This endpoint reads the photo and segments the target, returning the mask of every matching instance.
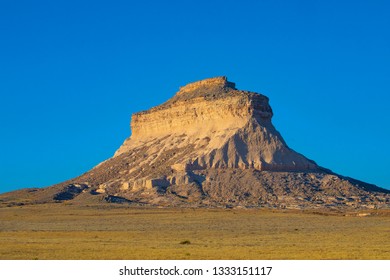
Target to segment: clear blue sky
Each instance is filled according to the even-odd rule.
[[[390,1],[277,1],[273,0],[207,1],[196,0],[192,1],[33,1],[1,0],[0,5],[0,72],[1,120],[0,192],[27,187],[43,187],[77,176],[110,157],[130,134],[129,121],[132,113],[157,105],[168,99],[183,85],[189,82],[215,76],[225,75],[241,89],[261,92],[269,97],[275,115],[273,122],[290,146],[323,166],[341,174],[390,188],[390,101]]]

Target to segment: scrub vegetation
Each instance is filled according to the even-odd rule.
[[[0,208],[0,259],[191,259],[390,259],[390,212],[386,210],[342,213],[332,212],[320,212],[255,209],[197,209],[165,208],[132,208],[127,206],[110,204],[106,205],[84,206],[58,203],[38,205],[6,207]]]

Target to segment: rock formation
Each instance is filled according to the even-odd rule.
[[[174,170],[181,170],[219,168],[234,168],[279,171],[294,171],[315,170],[319,167],[312,161],[288,148],[280,134],[276,131],[271,122],[272,110],[268,102],[268,98],[259,94],[236,90],[234,83],[229,83],[225,77],[219,77],[192,83],[182,88],[172,99],[160,106],[133,115],[131,125],[132,135],[114,155],[117,156],[138,149],[147,143],[151,146],[146,161],[150,165],[161,160],[161,155],[166,151],[183,148],[191,147],[191,151],[178,151],[175,155],[175,164],[170,167]]]
[[[128,203],[164,206],[192,206],[205,207],[224,206],[292,208],[323,207],[361,207],[376,208],[389,206],[389,191],[369,184],[334,174],[329,170],[321,167],[311,160],[289,148],[278,131],[274,127],[271,121],[273,113],[266,96],[252,92],[237,90],[234,83],[230,82],[224,77],[217,77],[192,83],[183,87],[169,100],[163,104],[146,111],[133,114],[131,124],[132,134],[115,153],[114,157],[102,163],[79,177],[46,189],[36,189],[40,202],[69,200],[80,203],[91,201]]]

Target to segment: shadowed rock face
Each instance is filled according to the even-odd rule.
[[[51,187],[33,192],[18,192],[18,201],[45,202],[56,200],[70,200],[74,203],[119,203],[142,204],[162,206],[195,206],[204,207],[227,206],[293,208],[341,207],[370,208],[389,208],[390,197],[387,190],[372,185],[335,174],[289,148],[271,122],[273,113],[266,96],[253,92],[238,90],[235,85],[224,77],[217,77],[189,84],[183,87],[168,101],[149,110],[133,114],[131,124],[132,134],[116,152],[113,158],[107,160],[79,177]],[[15,198],[11,195],[0,197],[6,203]]]

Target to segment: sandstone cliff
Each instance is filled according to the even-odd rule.
[[[148,143],[152,148],[149,159],[150,164],[158,160],[161,154],[170,149],[193,146],[192,151],[176,155],[177,159],[175,166],[186,166],[193,169],[222,168],[235,168],[277,171],[292,171],[315,170],[319,167],[312,161],[290,149],[271,123],[273,113],[266,96],[250,92],[236,90],[234,83],[228,82],[225,76],[193,83],[181,88],[172,99],[160,106],[155,107],[150,110],[134,114],[131,123],[132,136],[128,138],[115,154],[116,156],[138,148]],[[160,153],[155,154],[154,150]]]
[[[8,194],[0,197],[5,204],[15,201],[15,194],[22,203],[29,203],[70,200],[74,203],[96,203],[111,202],[161,206],[193,206],[204,207],[227,206],[289,208],[345,207],[364,208],[378,208],[389,207],[390,198],[389,191],[369,184],[335,174],[289,148],[272,123],[273,113],[266,96],[253,92],[238,90],[235,85],[224,77],[218,77],[195,82],[182,87],[170,100],[159,106],[132,115],[131,128],[132,134],[115,153],[114,157],[100,164],[88,172],[76,178],[49,188]]]

